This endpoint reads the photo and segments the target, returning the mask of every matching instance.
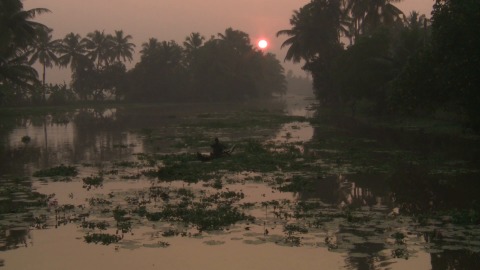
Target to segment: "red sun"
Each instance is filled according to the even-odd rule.
[[[258,47],[262,49],[264,49],[268,46],[268,42],[264,39],[260,40],[258,43]]]

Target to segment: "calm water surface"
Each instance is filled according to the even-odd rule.
[[[176,123],[185,117],[230,111],[232,106],[202,106],[178,109],[175,105],[165,108],[130,110],[116,108],[97,110],[82,110],[60,115],[49,115],[36,118],[20,117],[3,124],[0,136],[0,176],[4,189],[0,201],[1,207],[11,207],[12,195],[24,211],[7,213],[0,217],[0,262],[4,269],[281,269],[471,269],[479,262],[480,240],[480,227],[445,225],[432,221],[422,225],[410,216],[400,216],[379,175],[369,175],[353,179],[341,174],[319,178],[313,192],[280,192],[273,184],[278,176],[251,172],[225,174],[220,191],[204,183],[188,183],[181,180],[165,182],[139,175],[141,170],[158,168],[159,164],[144,164],[136,166],[118,166],[119,162],[138,162],[138,154],[175,153],[176,134],[184,134],[192,131]],[[223,230],[203,231],[195,227],[172,222],[150,221],[130,213],[125,216],[131,226],[126,232],[119,232],[110,213],[117,208],[134,209],[133,205],[143,200],[147,210],[159,209],[161,202],[153,201],[152,189],[170,194],[170,201],[182,200],[174,195],[186,189],[199,196],[213,195],[219,192],[235,192],[243,194],[237,205],[254,205],[243,208],[246,214],[254,216],[256,221],[240,221]],[[219,136],[225,141],[248,136],[260,138],[266,143],[292,143],[305,153],[304,144],[313,139],[319,131],[307,121],[292,121],[273,130],[260,128],[249,133],[236,131],[218,134],[218,130],[208,128],[202,131],[209,137]],[[31,177],[35,171],[56,166],[61,164],[73,165],[80,168],[79,175],[67,180]],[[311,117],[310,101],[290,96],[284,111],[291,115]],[[122,236],[120,242],[107,245],[86,243],[84,236],[99,232]],[[102,186],[86,188],[81,179],[100,173],[105,176]],[[28,189],[49,196],[47,207],[36,206],[29,195]],[[97,223],[107,222],[110,226],[104,229],[84,227],[85,221]],[[187,145],[179,152],[192,153],[209,149],[197,149]],[[361,205],[358,211],[345,215],[347,205]],[[154,141],[150,136],[152,128],[156,130]],[[299,225],[291,230],[285,230],[287,225]],[[283,175],[288,183],[293,175]],[[11,187],[24,187],[17,191]],[[165,234],[174,231],[174,235]]]

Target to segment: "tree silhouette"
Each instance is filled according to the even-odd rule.
[[[285,35],[290,37],[282,43],[282,48],[289,46],[285,59],[295,62],[300,62],[302,59],[308,62],[318,56],[325,57],[332,53],[332,50],[337,50],[340,43],[339,38],[341,33],[344,29],[342,26],[342,13],[340,1],[335,0],[331,1],[321,0],[314,0],[301,8],[293,14],[290,20],[291,29],[277,31],[277,36]]]
[[[23,4],[19,0],[0,1],[0,83],[3,89],[0,89],[0,99],[4,88],[8,88],[7,85],[15,86],[32,89],[34,83],[38,83],[38,72],[28,64],[27,47],[33,42],[37,35],[39,30],[46,29],[46,26],[38,22],[32,21],[36,16],[50,11],[48,9],[38,8],[27,10],[23,10]]]
[[[72,33],[67,34],[60,44],[58,48],[58,52],[60,55],[58,59],[61,66],[66,67],[70,65],[71,70],[74,72],[78,69],[86,64],[86,63],[91,61],[87,56],[87,52],[86,40],[81,38],[81,36],[72,32]]]
[[[401,2],[403,0],[347,0],[346,7],[346,12],[352,18],[355,40],[361,35],[371,33],[377,29],[380,25],[390,25],[396,22],[403,20],[404,16],[402,11],[392,4],[393,3]]]
[[[131,35],[125,35],[123,31],[124,30],[116,30],[114,35],[111,38],[112,43],[111,50],[111,54],[112,60],[121,61],[125,62],[126,60],[130,61],[133,59],[133,55],[135,44],[134,44],[129,41],[133,38],[132,37]]]
[[[187,37],[183,43],[183,44],[187,53],[188,54],[195,50],[199,49],[203,44],[203,41],[206,39],[201,34],[197,32],[193,32]]]
[[[111,36],[105,34],[103,30],[102,32],[95,30],[94,32],[88,33],[86,38],[82,41],[85,47],[88,51],[87,55],[93,62],[97,62],[96,63],[97,70],[101,65],[107,65],[109,60],[113,43]]]
[[[160,46],[160,42],[155,38],[151,38],[146,42],[142,43],[142,48],[140,51],[141,55],[142,53],[142,58],[151,56],[158,50]]]
[[[53,30],[50,29],[46,30],[42,29],[38,31],[38,36],[31,46],[31,50],[30,63],[38,62],[42,65],[43,69],[42,80],[43,96],[44,102],[46,99],[46,90],[45,86],[46,80],[46,67],[50,68],[58,63],[58,59],[56,55],[56,52],[61,41],[59,40],[52,40],[52,36],[51,34]]]

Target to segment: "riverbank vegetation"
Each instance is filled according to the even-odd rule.
[[[478,29],[480,5],[478,1],[461,1],[439,0],[435,1],[431,18],[426,14],[415,13],[405,14],[394,5],[396,1],[339,1],[313,0],[294,12],[290,21],[292,28],[279,31],[278,36],[288,36],[282,45],[289,48],[285,59],[296,62],[305,61],[304,69],[312,74],[316,96],[325,106],[350,108],[353,115],[362,109],[372,115],[387,115],[399,117],[410,116],[423,116],[436,117],[440,114],[450,117],[463,124],[466,129],[477,133],[480,131],[479,54],[478,48],[480,40]]]

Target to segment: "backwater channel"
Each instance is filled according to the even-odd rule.
[[[315,114],[314,99],[289,95],[279,102],[251,104],[169,104],[154,106],[92,108],[32,115],[21,113],[0,118],[0,268],[7,269],[263,269],[473,269],[480,264],[480,227],[476,225],[461,225],[450,222],[452,216],[447,214],[439,219],[402,214],[404,205],[399,203],[383,173],[369,171],[369,163],[361,168],[337,157],[345,150],[318,146],[326,131],[312,119]],[[230,147],[236,145],[231,156],[204,162],[195,159],[197,151],[207,155],[214,137]],[[65,175],[65,171],[73,168],[75,173]],[[52,172],[52,168],[59,169],[58,175]]]

